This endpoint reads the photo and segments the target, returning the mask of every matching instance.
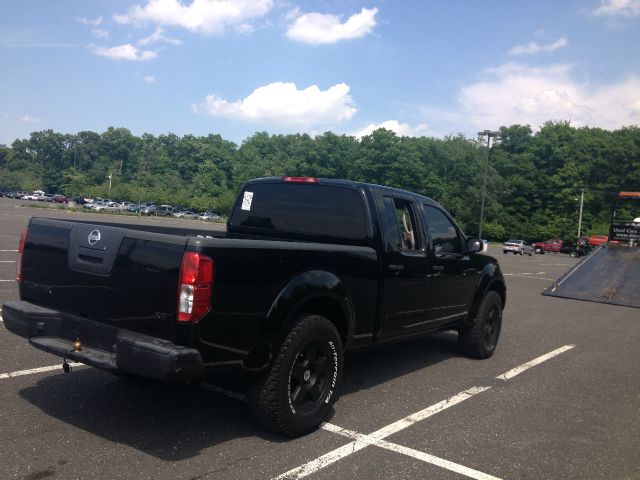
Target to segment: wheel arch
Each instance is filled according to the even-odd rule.
[[[263,334],[276,342],[289,331],[293,324],[300,316],[314,314],[323,316],[333,323],[340,335],[343,344],[343,348],[347,348],[351,341],[355,322],[355,315],[352,299],[345,285],[334,273],[322,270],[310,270],[298,274],[285,285],[272,304],[267,314]]]
[[[489,291],[496,291],[500,297],[503,310],[506,304],[506,285],[498,267],[494,263],[486,266],[483,270],[467,317],[467,322],[473,322],[478,312],[482,300]]]

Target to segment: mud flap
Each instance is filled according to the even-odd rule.
[[[621,244],[603,244],[583,259],[553,284],[542,292],[543,295],[588,301],[640,308],[640,248]]]

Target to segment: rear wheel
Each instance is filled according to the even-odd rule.
[[[310,315],[300,319],[286,337],[274,362],[266,374],[252,385],[249,392],[250,407],[255,418],[263,426],[271,431],[291,437],[302,435],[315,429],[326,417],[335,401],[342,370],[343,358],[341,339],[334,325],[324,317],[317,315]]]
[[[493,353],[497,345],[501,329],[502,317],[502,302],[499,294],[495,291],[490,291],[484,296],[472,325],[466,328],[460,330],[458,339],[460,348],[463,354],[473,358],[482,359],[490,357]]]

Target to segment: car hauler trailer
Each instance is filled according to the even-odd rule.
[[[598,247],[553,284],[542,292],[544,295],[619,305],[640,308],[640,192],[620,192],[614,204],[608,242]]]

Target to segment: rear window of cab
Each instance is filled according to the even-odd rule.
[[[257,183],[248,185],[240,195],[230,220],[230,226],[260,233],[287,233],[300,235],[323,236],[353,240],[364,240],[367,236],[367,224],[362,195],[354,189],[318,184],[272,183]]]

